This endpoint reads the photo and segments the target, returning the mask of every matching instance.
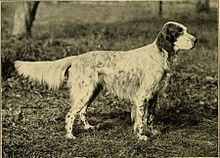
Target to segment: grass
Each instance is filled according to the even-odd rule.
[[[119,8],[104,4],[95,6],[91,4],[62,3],[57,6],[41,2],[33,30],[33,39],[18,41],[9,38],[12,26],[13,8],[14,3],[3,3],[2,34],[2,75],[2,127],[3,133],[2,137],[3,157],[111,157],[180,157],[218,157],[218,129],[217,115],[218,109],[217,100],[217,11],[213,10],[208,14],[203,13],[197,14],[193,11],[193,5],[185,4],[180,6],[177,2],[172,3],[174,10],[169,11],[167,7],[170,3],[164,3],[164,18],[158,18],[155,14],[157,4],[150,3],[152,14],[145,8],[147,4],[131,3],[125,3],[126,7]],[[51,91],[38,84],[18,76],[13,67],[13,60],[53,60],[67,56],[80,54],[92,50],[128,50],[143,46],[153,41],[163,23],[168,20],[180,21],[190,27],[188,31],[198,37],[199,43],[193,51],[180,51],[177,67],[173,68],[170,84],[167,89],[168,97],[159,97],[157,112],[154,125],[161,130],[161,134],[147,142],[139,142],[132,133],[132,125],[130,119],[130,103],[125,100],[120,100],[116,97],[103,93],[99,96],[88,110],[88,119],[91,124],[101,124],[100,129],[93,131],[85,131],[77,120],[74,127],[77,140],[66,140],[65,135],[65,116],[70,108],[69,101],[69,92],[65,83],[60,90]],[[184,12],[187,6],[192,12]],[[92,6],[93,10],[84,11]],[[78,18],[82,13],[85,18]],[[58,11],[63,16],[57,16]],[[72,7],[77,8],[72,12]],[[52,12],[57,7],[57,12]]]

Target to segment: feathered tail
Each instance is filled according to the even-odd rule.
[[[24,77],[28,77],[33,80],[38,81],[43,84],[47,84],[51,89],[58,89],[61,84],[62,84],[66,70],[70,67],[74,59],[74,56],[70,57],[54,61],[49,61],[35,62],[19,61],[15,61],[15,67],[19,74],[19,75],[23,75]]]

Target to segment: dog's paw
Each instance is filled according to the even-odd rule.
[[[143,141],[147,141],[148,139],[148,137],[144,135],[139,134],[137,135],[138,139],[138,140]]]
[[[87,125],[83,127],[85,128],[83,129],[88,130],[94,130],[98,127],[90,125]]]
[[[75,135],[74,137],[73,134],[69,133],[68,133],[66,135],[67,140],[68,139],[76,139]]]
[[[161,133],[161,131],[156,129],[153,129],[151,132],[152,135],[155,136],[162,134]]]
[[[154,129],[152,130],[146,130],[145,134],[150,137],[154,137],[161,134],[160,130]]]
[[[97,129],[100,129],[101,125],[102,124],[98,124],[94,127]]]
[[[168,95],[165,91],[163,94],[163,98],[167,98],[168,96]]]

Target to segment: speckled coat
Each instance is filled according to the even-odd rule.
[[[90,125],[86,119],[85,114],[87,108],[95,98],[102,87],[108,90],[113,94],[125,99],[129,99],[133,105],[132,116],[131,116],[134,121],[134,131],[140,140],[146,140],[149,138],[144,134],[148,129],[152,134],[154,131],[152,125],[156,103],[157,94],[165,84],[166,87],[167,80],[162,84],[166,78],[171,60],[178,50],[183,49],[193,49],[196,38],[186,32],[186,27],[179,23],[173,22],[169,22],[164,25],[153,43],[137,49],[126,51],[95,51],[54,61],[34,62],[29,62],[15,61],[15,67],[19,74],[37,81],[47,84],[50,88],[55,89],[59,87],[63,81],[65,72],[68,71],[69,75],[68,84],[70,88],[71,109],[66,116],[66,124],[67,138],[75,138],[72,133],[72,126],[77,114],[79,114],[85,129],[92,128],[95,126]]]

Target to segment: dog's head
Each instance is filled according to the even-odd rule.
[[[175,22],[169,22],[165,23],[158,35],[156,39],[156,45],[157,45],[159,49],[163,49],[165,50],[169,53],[175,53],[179,50],[188,50],[194,48],[195,44],[197,41],[196,37],[195,37],[187,32],[187,27],[182,24]]]

